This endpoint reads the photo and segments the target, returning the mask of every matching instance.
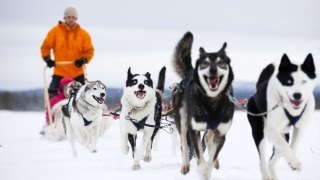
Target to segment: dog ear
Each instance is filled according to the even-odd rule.
[[[208,56],[206,52],[203,47],[201,47],[199,48],[200,56],[206,56],[207,57]]]
[[[132,75],[131,71],[131,67],[129,67],[127,73],[127,79],[131,79]]]
[[[314,79],[316,77],[315,68],[313,57],[311,53],[309,53],[304,62],[301,66],[302,71],[303,71],[312,79]]]
[[[148,71],[145,75],[148,79],[151,79],[151,75]]]
[[[281,61],[279,67],[279,72],[282,72],[289,71],[291,66],[291,62],[286,54],[282,54],[284,55],[282,56]]]

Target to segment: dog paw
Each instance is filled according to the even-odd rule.
[[[129,150],[129,146],[125,145],[127,146],[123,146],[122,149],[122,153],[126,155],[127,153],[128,155]]]
[[[181,169],[181,173],[184,175],[186,175],[189,171],[190,169],[190,165],[183,165]]]
[[[134,164],[132,168],[132,170],[137,170],[141,169],[141,166],[138,164]]]
[[[151,156],[145,156],[144,159],[145,162],[151,162],[151,158],[152,160]]]
[[[296,162],[289,162],[289,166],[290,166],[292,170],[297,170],[298,171],[302,170],[302,164],[298,161],[294,161]]]

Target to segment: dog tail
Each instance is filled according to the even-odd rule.
[[[176,72],[180,77],[184,77],[187,72],[192,69],[193,69],[191,61],[191,52],[193,40],[193,35],[191,32],[187,32],[183,37],[178,43],[175,49],[175,51],[173,57],[173,65]]]
[[[274,64],[270,63],[272,64],[270,64],[263,69],[261,73],[257,82],[256,86],[257,90],[260,85],[261,84],[266,81],[270,79],[275,70],[275,68]]]
[[[164,91],[165,79],[166,67],[164,66],[160,71],[158,79],[157,89],[163,93]]]

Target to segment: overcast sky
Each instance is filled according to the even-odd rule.
[[[163,0],[155,2],[150,0],[100,1],[76,0],[72,1],[60,0],[53,1],[45,0],[0,0],[0,52],[2,56],[0,76],[0,89],[24,89],[37,88],[43,86],[43,79],[42,70],[44,65],[40,57],[40,46],[48,31],[62,19],[64,8],[71,5],[77,7],[79,16],[78,22],[91,34],[96,51],[93,62],[88,67],[88,75],[95,79],[100,78],[110,82],[111,86],[122,86],[121,78],[126,77],[126,71],[129,66],[135,66],[137,71],[154,71],[163,65],[170,66],[170,58],[177,42],[186,31],[192,31],[195,36],[195,45],[204,46],[215,51],[219,49],[224,41],[228,42],[229,52],[233,59],[241,60],[241,64],[246,65],[245,61],[258,56],[265,58],[273,57],[270,61],[278,60],[283,52],[292,52],[300,60],[305,58],[307,52],[312,52],[319,62],[320,48],[320,25],[319,21],[320,13],[320,0],[270,0],[266,1],[246,0],[226,0],[222,1],[204,0],[193,1],[187,0]],[[245,74],[238,79],[251,80]],[[168,80],[172,77],[176,82],[173,73],[169,72]],[[257,70],[253,75],[260,74]],[[196,51],[200,47],[194,46]],[[238,70],[246,68],[240,66]],[[102,66],[107,68],[101,70]]]

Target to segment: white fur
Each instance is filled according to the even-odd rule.
[[[275,154],[271,160],[269,166],[267,164],[267,158],[265,155],[265,140],[261,142],[259,147],[260,151],[261,159],[260,165],[263,179],[278,179],[275,170],[275,164],[280,157],[284,156],[290,166],[294,170],[301,170],[302,166],[301,163],[296,156],[296,149],[301,139],[304,130],[308,121],[310,120],[315,108],[315,101],[313,95],[313,91],[316,84],[316,80],[312,80],[304,73],[299,69],[298,71],[293,73],[294,82],[293,86],[283,86],[276,77],[277,72],[270,78],[267,90],[267,108],[270,109],[282,100],[282,107],[278,108],[268,113],[267,118],[265,121],[265,127],[264,131],[269,141],[275,146]],[[289,121],[286,115],[285,115],[283,107],[287,109],[292,116],[296,116],[300,115],[305,107],[306,107],[300,119],[293,128],[292,144],[287,143],[284,137],[284,133],[289,133],[290,129],[288,127]],[[293,99],[293,93],[302,93],[302,102],[299,109],[294,108],[290,102],[290,99]]]
[[[120,125],[121,147],[122,151],[125,155],[129,152],[128,139],[128,133],[135,135],[137,134],[137,130],[131,121],[126,119],[130,112],[130,118],[140,121],[147,116],[146,124],[155,125],[154,116],[156,100],[156,93],[155,89],[145,85],[144,90],[146,93],[145,97],[142,99],[137,98],[134,92],[139,90],[138,85],[143,84],[147,77],[140,75],[134,78],[139,82],[135,86],[129,87],[124,88],[124,93],[121,99],[122,108],[120,115]],[[145,154],[144,160],[148,162],[151,161],[151,138],[154,128],[152,127],[145,127],[140,130],[143,134],[142,140],[140,146],[137,145],[137,149],[134,155],[134,164],[132,168],[134,171],[141,168],[139,163]]]
[[[67,135],[67,137],[72,148],[73,157],[77,157],[77,153],[75,147],[75,142],[76,140],[84,146],[91,152],[97,152],[96,147],[98,139],[100,134],[100,130],[102,119],[102,115],[103,109],[106,109],[106,105],[102,103],[98,103],[92,96],[100,97],[101,93],[105,93],[105,86],[101,84],[96,84],[91,87],[88,86],[93,84],[97,82],[90,82],[81,87],[76,96],[77,97],[72,97],[71,103],[69,105],[70,118],[64,116],[65,120]],[[91,125],[85,126],[83,118],[84,116],[88,121],[92,121]],[[75,100],[76,108],[72,105],[73,100]]]
[[[221,67],[217,66],[217,75],[220,77],[222,74],[224,77],[220,83],[218,89],[214,90],[211,89],[208,84],[205,80],[204,75],[209,76],[210,76],[210,66],[206,68],[201,70],[202,69],[198,68],[198,74],[200,81],[201,85],[204,89],[206,93],[209,97],[215,97],[219,95],[226,85],[228,81],[229,68],[230,67],[226,66],[226,69],[220,68]],[[208,57],[206,60],[207,61],[209,61]]]

